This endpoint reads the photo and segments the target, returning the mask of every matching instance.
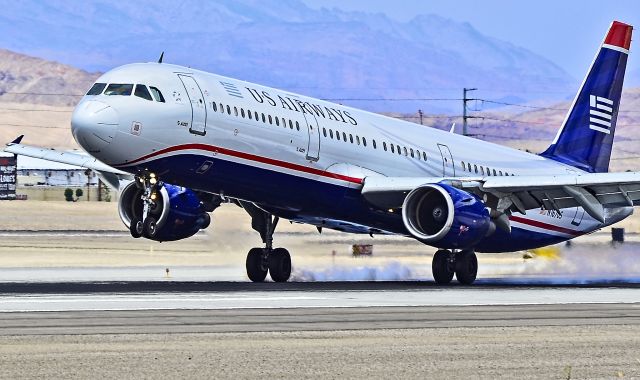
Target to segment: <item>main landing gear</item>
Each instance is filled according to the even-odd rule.
[[[432,270],[433,276],[437,284],[447,284],[451,282],[455,273],[457,279],[461,284],[468,285],[472,284],[476,280],[478,266],[476,254],[473,250],[463,250],[455,252],[447,250],[438,250],[433,257],[432,266]]]
[[[283,248],[273,248],[273,234],[278,223],[279,218],[265,212],[254,205],[246,202],[241,202],[243,208],[249,213],[252,218],[252,228],[260,233],[262,240],[265,244],[265,248],[252,248],[247,255],[246,264],[247,275],[252,282],[264,282],[268,271],[273,282],[286,282],[290,278],[291,272],[291,258],[289,252]]]

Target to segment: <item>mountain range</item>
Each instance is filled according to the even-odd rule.
[[[313,10],[297,0],[264,1],[256,0],[219,0],[214,2],[159,0],[141,0],[133,2],[116,2],[109,0],[70,2],[51,0],[23,0],[5,3],[0,14],[0,47],[72,65],[91,72],[104,71],[124,63],[154,61],[165,50],[165,62],[180,64],[323,98],[335,99],[346,104],[378,111],[409,111],[421,108],[428,112],[451,112],[460,109],[459,101],[396,101],[398,99],[459,98],[463,87],[478,87],[493,98],[526,101],[542,98],[564,98],[576,87],[576,80],[552,62],[521,47],[483,34],[467,23],[461,23],[433,15],[419,15],[409,22],[399,22],[380,14],[341,11],[336,9]],[[396,99],[392,101],[348,100],[348,99]]]

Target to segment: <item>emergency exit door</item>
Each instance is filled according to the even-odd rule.
[[[442,157],[443,177],[455,177],[455,168],[453,158],[451,153],[447,145],[437,144],[439,149]]]
[[[182,74],[177,74],[185,87],[191,108],[191,121],[189,131],[194,134],[201,135],[206,135],[206,130],[207,116],[206,103],[201,89],[195,79],[191,76]]]

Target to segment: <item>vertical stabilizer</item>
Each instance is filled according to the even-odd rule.
[[[614,20],[607,34],[558,133],[549,148],[540,155],[555,160],[589,172],[604,172],[608,171],[625,72],[632,34],[632,26]]]

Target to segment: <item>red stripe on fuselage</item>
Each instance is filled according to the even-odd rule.
[[[578,231],[558,226],[538,221],[527,219],[520,217],[511,215],[510,219],[512,221],[528,225],[535,227],[549,230],[575,236],[583,235],[583,232]]]
[[[363,179],[351,177],[301,165],[274,159],[228,149],[204,144],[185,144],[166,148],[141,157],[130,162],[113,166],[118,167],[127,166],[164,154],[184,150],[202,150],[257,162],[316,175],[362,185]]]

